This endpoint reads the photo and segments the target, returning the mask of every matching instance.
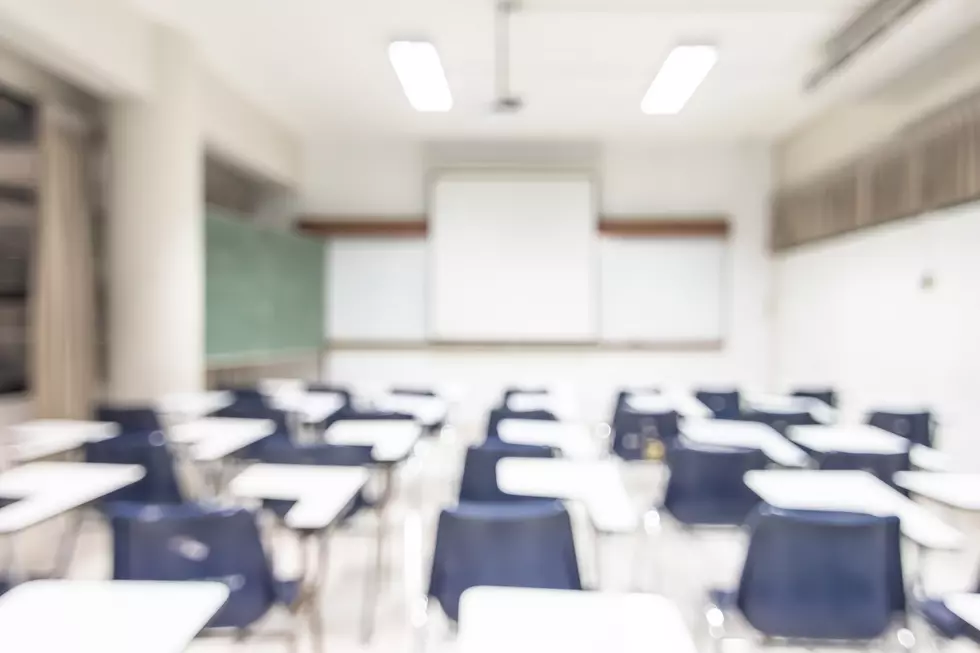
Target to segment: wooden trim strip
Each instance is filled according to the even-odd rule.
[[[605,236],[651,238],[688,237],[706,237],[723,238],[728,236],[730,225],[728,218],[717,216],[693,216],[689,218],[660,218],[653,216],[628,217],[618,216],[616,217],[601,217],[598,227],[599,234]]]
[[[326,238],[361,237],[426,237],[428,230],[428,226],[425,216],[413,216],[402,219],[365,219],[325,217],[317,220],[315,216],[306,216],[297,222],[296,227],[300,232],[310,236]]]

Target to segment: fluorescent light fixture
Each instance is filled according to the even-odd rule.
[[[708,45],[683,45],[673,49],[663,64],[643,99],[641,105],[642,111],[647,114],[669,115],[679,113],[684,107],[718,60],[718,51],[716,47]]]
[[[395,41],[390,44],[388,51],[391,62],[409,102],[415,110],[422,112],[445,112],[452,108],[453,102],[448,83],[437,51],[432,43],[421,41]]]

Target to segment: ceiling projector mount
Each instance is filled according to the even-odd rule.
[[[510,40],[511,15],[521,9],[519,0],[496,0],[495,31],[495,76],[496,96],[493,107],[494,112],[500,114],[512,114],[521,111],[525,105],[522,98],[512,92],[510,85],[510,67],[511,63]]]

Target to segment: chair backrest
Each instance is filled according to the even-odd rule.
[[[118,424],[123,432],[146,432],[163,430],[163,426],[155,410],[149,406],[119,406],[108,404],[101,404],[96,411],[96,420],[106,422],[110,422]]]
[[[439,519],[428,594],[437,600],[447,616],[454,621],[458,620],[460,595],[467,589],[478,586],[493,586],[577,590],[582,589],[569,514],[559,501],[540,501],[522,504],[461,504],[443,511]]]
[[[790,396],[816,399],[823,402],[832,408],[836,408],[838,403],[838,398],[835,390],[828,388],[826,389],[799,389],[792,391]]]
[[[933,414],[929,411],[907,412],[885,411],[873,411],[868,416],[867,423],[907,439],[914,443],[930,447],[933,445]]]
[[[268,407],[268,403],[264,394],[258,389],[254,387],[225,387],[221,389],[230,393],[233,399],[233,404],[239,405],[243,408],[252,407]]]
[[[894,482],[893,477],[897,472],[910,470],[909,451],[894,453],[875,453],[835,452],[817,453],[812,455],[817,459],[820,470],[860,470],[869,472],[887,484],[906,495],[908,490],[898,487]]]
[[[390,394],[395,395],[421,397],[436,397],[438,396],[436,392],[432,390],[421,388],[396,387],[391,388],[389,391]]]
[[[660,413],[643,413],[624,408],[616,416],[612,425],[612,447],[615,454],[625,460],[635,460],[649,458],[652,444],[662,453],[665,447],[678,438],[680,417],[676,410]]]
[[[554,458],[553,450],[545,447],[509,444],[501,441],[489,440],[482,445],[469,447],[466,454],[459,490],[459,501],[478,502],[515,502],[525,501],[530,498],[504,493],[499,487],[497,480],[497,463],[505,457]]]
[[[505,388],[502,397],[502,407],[506,407],[508,401],[512,396],[520,394],[543,395],[549,394],[548,388],[542,386],[536,387],[526,387],[510,386]]]
[[[176,471],[174,457],[167,444],[162,430],[127,432],[117,437],[102,441],[85,443],[84,450],[86,461],[93,463],[132,464],[144,466],[145,475],[137,482],[114,492],[103,498],[103,503],[120,501],[135,502],[146,504],[168,504],[181,503],[184,499]]]
[[[557,417],[549,411],[545,410],[523,411],[515,411],[505,407],[492,409],[489,414],[486,431],[486,438],[496,440],[500,439],[498,428],[501,421],[508,419],[539,420],[544,421],[557,421]]]
[[[225,583],[231,591],[228,600],[209,622],[207,627],[228,627],[245,628],[262,617],[276,601],[275,579],[263,548],[255,516],[249,511],[239,508],[212,508],[191,504],[176,506],[140,506],[129,504],[116,504],[110,513],[114,546],[113,578],[117,580],[180,581],[218,580]]]
[[[745,473],[752,470],[765,469],[769,463],[767,456],[761,450],[710,446],[678,441],[667,449],[667,463],[670,473],[662,506],[677,520],[687,525],[741,525],[761,500],[744,482]]]
[[[784,436],[787,434],[788,427],[800,425],[815,425],[820,423],[810,412],[781,412],[759,411],[754,410],[742,414],[742,418],[747,421],[752,421],[762,423],[771,427]]]
[[[340,445],[325,443],[306,445],[298,445],[291,442],[278,440],[263,448],[258,457],[261,462],[278,464],[353,466],[365,466],[373,463],[372,446],[352,445]]]
[[[407,421],[416,419],[413,415],[406,413],[371,409],[365,410],[357,409],[352,406],[342,408],[326,419],[322,426],[325,430],[337,422],[348,421],[385,420],[403,420]]]
[[[715,418],[733,420],[739,418],[741,414],[740,403],[740,393],[737,391],[713,391],[701,390],[695,392],[695,397],[710,410]]]
[[[751,536],[738,590],[737,604],[740,611],[752,626],[768,636],[796,639],[861,640],[873,639],[885,632],[897,614],[905,610],[898,518],[842,513],[810,511],[787,511],[765,506],[750,520]]]

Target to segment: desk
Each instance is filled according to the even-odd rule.
[[[974,628],[980,629],[980,594],[970,593],[959,593],[946,596],[943,601],[947,608]]]
[[[233,479],[229,485],[230,492],[235,496],[251,498],[288,500],[297,502],[286,516],[285,522],[288,527],[298,530],[322,530],[332,525],[341,513],[368,481],[368,470],[357,467],[342,467],[295,465],[254,464],[250,466]]]
[[[592,438],[587,425],[543,420],[506,419],[499,422],[498,431],[501,440],[507,443],[548,447],[560,450],[564,456],[571,458],[591,459],[598,457],[599,452],[596,443]]]
[[[698,418],[707,419],[713,417],[713,413],[708,407],[691,395],[681,394],[645,393],[627,396],[625,404],[630,410],[641,413],[658,413],[675,412],[686,418]]]
[[[191,457],[198,462],[215,462],[245,448],[275,432],[275,423],[271,420],[211,417],[199,419],[174,425],[168,431],[169,439],[176,444],[189,445]]]
[[[232,404],[234,400],[233,393],[224,391],[173,393],[163,397],[156,402],[156,410],[167,417],[170,423],[177,423],[207,416]]]
[[[331,393],[303,392],[281,392],[269,398],[273,407],[296,415],[300,422],[307,425],[322,423],[343,407],[345,401],[339,394]]]
[[[317,578],[321,577],[326,567],[326,540],[322,533],[335,523],[344,510],[364,487],[368,480],[368,471],[362,467],[336,467],[324,465],[273,465],[261,463],[248,468],[232,480],[228,487],[233,495],[257,499],[277,499],[297,502],[286,515],[286,526],[300,532],[304,549],[302,554],[304,579],[308,574],[308,548],[318,546],[319,550],[315,557],[318,562]],[[381,573],[382,552],[382,506],[378,507],[379,527],[375,562],[372,600],[377,603]],[[373,612],[369,610],[369,593],[365,591],[362,612],[362,631],[368,638],[374,627]],[[314,582],[312,603],[314,611],[320,609],[319,593],[321,582]]]
[[[935,449],[911,443],[906,439],[874,426],[859,424],[857,425],[836,425],[832,426],[816,425],[790,426],[788,430],[788,437],[797,444],[812,450],[822,452],[883,453],[898,453],[908,450],[910,455],[910,461],[913,466],[930,471],[942,471],[948,469],[949,462],[946,456]]]
[[[600,532],[629,534],[635,532],[639,521],[624,484],[620,471],[614,461],[591,461],[555,459],[506,458],[497,463],[497,478],[500,489],[508,494],[548,497],[581,502],[586,509],[594,526]]]
[[[662,651],[666,653],[696,653],[697,649],[680,611],[673,602],[661,596],[649,594],[623,594],[577,591],[487,587],[475,587],[465,591],[461,597],[458,641],[461,653],[493,653],[535,651],[554,651],[564,653],[646,653],[650,651]]]
[[[325,438],[328,443],[342,445],[371,446],[374,460],[380,463],[392,463],[407,459],[421,435],[421,427],[419,423],[408,419],[394,420],[342,420],[334,423],[325,431]]]
[[[681,426],[681,433],[685,438],[696,443],[717,446],[727,446],[762,450],[774,462],[785,467],[805,467],[810,460],[805,452],[787,440],[771,427],[759,423],[723,420],[688,420]]]
[[[838,411],[824,402],[811,397],[798,397],[790,395],[766,394],[757,394],[749,393],[742,396],[741,400],[743,407],[753,411],[772,413],[808,413],[818,422],[822,424],[830,424],[836,420]]]
[[[11,445],[11,458],[16,462],[25,462],[71,452],[81,447],[87,442],[99,441],[115,437],[119,431],[119,425],[108,422],[65,420],[52,419],[50,420],[36,420],[8,427],[17,440]]]
[[[146,474],[143,466],[68,462],[34,462],[0,473],[0,497],[16,500],[0,509],[0,537],[9,536],[81,507],[139,480]],[[58,542],[54,571],[60,575],[67,571],[82,524],[81,516],[77,514],[67,533]],[[20,570],[16,568],[16,557],[12,556],[10,564],[10,576],[15,581],[20,579]],[[15,545],[11,542],[12,552]]]
[[[68,462],[34,462],[3,472],[0,476],[0,497],[18,500],[0,509],[0,535],[15,533],[91,502],[140,480],[145,475],[145,469],[138,465],[124,465]]]
[[[861,471],[764,470],[746,472],[745,483],[764,501],[778,508],[853,512],[884,516],[899,516],[904,535],[922,547],[933,549],[958,549],[963,543],[963,535],[922,507],[868,473]]]
[[[908,490],[912,493],[960,510],[971,511],[980,511],[980,474],[929,472],[900,472],[895,475],[894,480],[897,485]]]
[[[515,393],[508,398],[506,407],[510,410],[520,412],[547,411],[553,414],[558,420],[575,420],[577,413],[573,403],[564,397],[545,393]]]
[[[71,651],[78,653],[178,653],[184,649],[226,601],[229,592],[225,584],[214,582],[65,581],[43,580],[21,584],[0,598],[0,630],[3,634],[3,649],[12,652],[36,651],[41,652]]]
[[[385,394],[372,400],[371,403],[374,408],[381,411],[407,414],[414,416],[417,421],[427,428],[432,428],[445,422],[448,414],[448,405],[446,401],[438,397],[418,395]]]

